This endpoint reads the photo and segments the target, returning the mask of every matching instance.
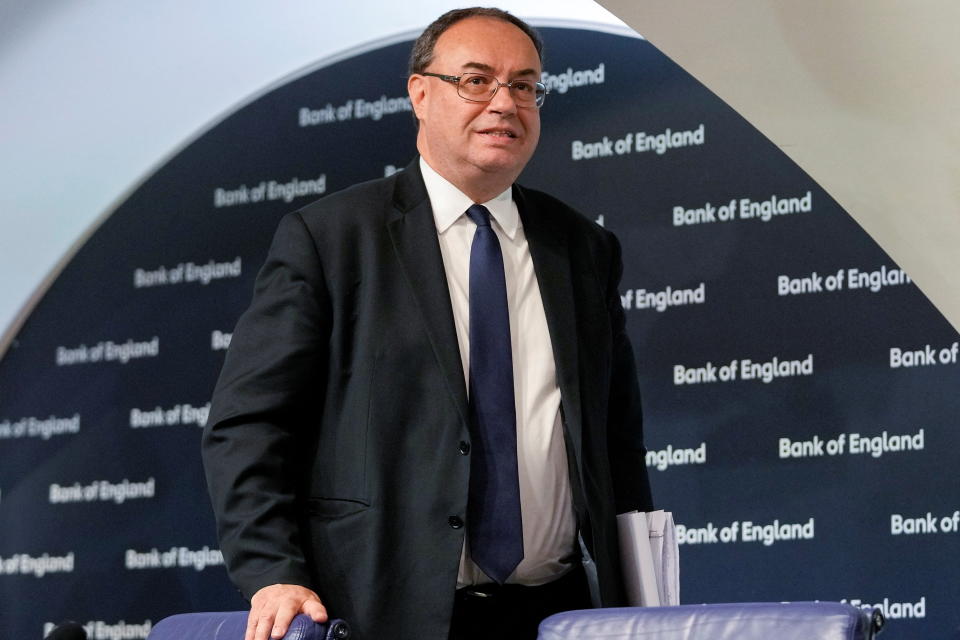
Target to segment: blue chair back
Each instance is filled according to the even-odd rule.
[[[244,611],[235,612],[211,612],[179,614],[163,619],[152,628],[147,640],[244,640],[248,613]],[[342,620],[332,620],[325,623],[316,623],[308,616],[302,614],[295,617],[283,640],[346,640],[350,638],[350,627]]]
[[[797,602],[793,603],[753,603],[686,605],[667,607],[598,609],[566,612],[554,615],[542,622],[539,629],[539,640],[809,640],[872,640],[885,623],[879,610],[857,608],[847,604],[827,602]]]

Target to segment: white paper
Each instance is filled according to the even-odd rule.
[[[659,592],[653,557],[652,555],[646,514],[633,511],[617,516],[622,571],[628,602],[632,606],[660,606]]]
[[[621,556],[622,573],[629,606],[679,606],[679,551],[672,512],[657,510],[645,514],[635,511],[618,515],[617,519]]]
[[[663,585],[664,581],[663,579],[664,531],[666,516],[662,509],[646,513],[649,536],[649,540],[654,568],[654,574],[657,578],[658,596],[661,605],[666,605],[666,600]]]
[[[662,554],[660,578],[661,592],[661,605],[666,606],[674,606],[679,605],[680,601],[679,595],[680,591],[679,570],[679,550],[672,512],[665,512],[665,516],[663,532]]]

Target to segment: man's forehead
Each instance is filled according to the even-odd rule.
[[[540,74],[540,59],[534,43],[527,34],[511,23],[500,19],[482,16],[473,16],[456,23],[440,35],[434,47],[434,58],[444,58],[445,63],[459,65],[460,70],[475,70],[481,72],[492,72],[504,64],[504,56],[512,56],[514,60],[509,61],[511,68],[506,70],[512,75]]]

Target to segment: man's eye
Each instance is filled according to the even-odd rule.
[[[464,83],[476,86],[483,86],[489,84],[489,79],[483,76],[470,76],[465,79]]]
[[[535,89],[533,83],[526,81],[514,81],[511,86],[516,90],[522,92],[531,92]]]

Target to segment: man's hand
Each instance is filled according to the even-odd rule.
[[[283,637],[294,617],[301,613],[308,615],[316,622],[325,622],[328,618],[327,612],[316,593],[302,586],[283,584],[274,584],[260,589],[253,596],[244,640],[266,640],[270,638],[278,639]]]

